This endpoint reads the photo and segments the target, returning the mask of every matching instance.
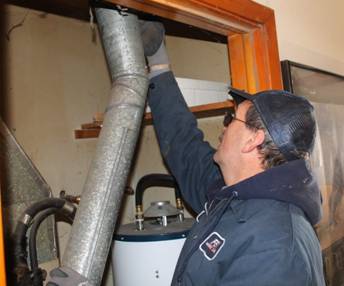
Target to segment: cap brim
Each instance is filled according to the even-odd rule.
[[[242,102],[246,100],[248,100],[252,101],[254,97],[252,95],[241,90],[240,90],[230,87],[229,89],[229,93],[233,98],[236,103],[236,104],[240,104]]]

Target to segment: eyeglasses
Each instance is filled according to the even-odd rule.
[[[245,121],[237,118],[235,116],[232,112],[226,112],[224,117],[223,122],[224,127],[228,127],[230,123],[234,120],[236,120],[243,123],[249,127],[253,129],[257,129],[257,128],[249,124]]]

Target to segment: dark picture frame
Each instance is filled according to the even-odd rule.
[[[285,61],[281,61],[281,66],[283,86],[284,90],[286,90],[292,93],[308,97],[307,96],[306,94],[298,94],[298,91],[297,93],[298,86],[295,86],[293,79],[294,78],[293,73],[296,69],[314,74],[314,75],[319,76],[325,77],[329,80],[338,81],[343,81],[344,84],[344,75],[340,75],[335,73],[323,70],[318,68],[303,64],[295,62],[288,60],[283,60]],[[344,103],[344,93],[343,95],[343,105]],[[299,82],[296,84],[298,85],[301,83]]]

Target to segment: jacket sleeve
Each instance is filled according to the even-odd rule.
[[[284,249],[272,249],[246,255],[239,257],[229,266],[227,271],[220,277],[218,283],[215,285],[224,286],[249,286],[253,285],[258,286],[314,286],[314,284],[311,280],[311,276],[307,266],[297,257],[288,253],[288,250]]]
[[[213,160],[213,155],[215,151],[204,139],[202,131],[198,129],[196,119],[187,106],[172,72],[166,72],[152,79],[150,84],[148,101],[152,112],[154,126],[158,139],[162,155],[171,172],[176,179],[182,192],[183,197],[195,212],[200,212],[206,200],[206,193],[208,188],[216,181],[222,179],[220,171],[218,167]]]

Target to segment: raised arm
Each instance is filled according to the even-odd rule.
[[[175,177],[182,192],[184,198],[196,212],[201,211],[206,200],[206,192],[213,187],[216,182],[223,179],[218,167],[213,160],[213,155],[215,151],[204,139],[203,133],[197,126],[197,122],[195,117],[189,110],[174,77],[173,72],[167,71],[152,78],[149,90],[149,102],[152,112],[154,125],[160,146],[161,152],[171,172]]]

